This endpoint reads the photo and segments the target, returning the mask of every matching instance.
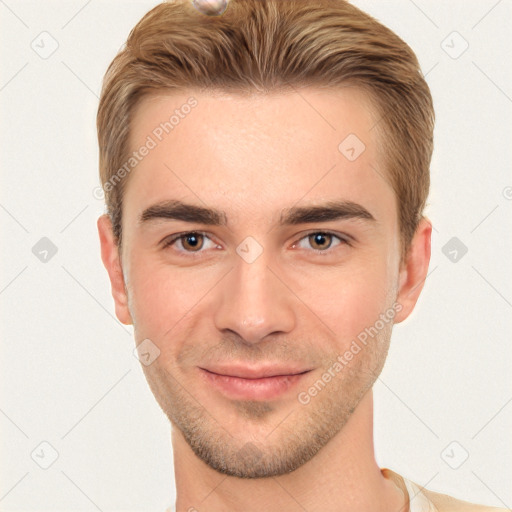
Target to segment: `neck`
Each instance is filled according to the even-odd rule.
[[[177,500],[176,512],[188,512],[197,510],[247,512],[264,510],[268,512],[296,509],[302,509],[311,512],[330,510],[338,512],[347,511],[401,511],[405,500],[403,494],[392,481],[386,479],[375,461],[373,439],[373,400],[371,389],[361,401],[349,420],[340,432],[308,462],[291,473],[275,477],[255,479],[242,479],[221,474],[211,468],[194,454],[177,428],[173,428],[172,435]]]

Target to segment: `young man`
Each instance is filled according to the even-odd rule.
[[[374,457],[372,387],[385,362],[393,324],[406,320],[416,304],[429,268],[431,224],[422,214],[428,192],[434,114],[430,93],[413,51],[391,31],[343,0],[233,0],[226,6],[183,1],[159,4],[139,22],[106,73],[98,114],[101,178],[109,212],[98,220],[103,260],[111,281],[117,318],[133,326],[143,369],[157,401],[171,422],[178,511],[405,511],[492,510],[422,489],[391,470],[378,468]]]

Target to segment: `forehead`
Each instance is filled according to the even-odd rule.
[[[144,146],[151,146],[130,174],[124,202],[139,211],[152,202],[169,199],[186,199],[231,211],[233,217],[246,214],[254,218],[278,212],[282,208],[303,200],[347,199],[352,201],[385,203],[393,200],[379,153],[379,142],[376,127],[378,115],[368,97],[358,89],[347,87],[335,91],[309,88],[283,93],[243,95],[217,92],[186,91],[174,94],[159,94],[144,98],[137,107],[132,118],[129,151],[137,151]]]

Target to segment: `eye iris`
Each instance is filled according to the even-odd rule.
[[[182,242],[184,248],[188,250],[197,251],[202,248],[204,242],[204,238],[202,234],[191,233],[183,237]]]
[[[316,233],[309,235],[309,240],[313,248],[320,250],[329,248],[332,242],[332,236],[328,234],[322,233]]]

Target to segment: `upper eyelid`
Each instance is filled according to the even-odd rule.
[[[160,243],[163,246],[167,246],[172,244],[176,242],[181,239],[185,238],[187,235],[196,234],[204,236],[208,238],[213,242],[212,238],[207,232],[198,230],[193,230],[175,234],[164,238]]]
[[[348,235],[344,235],[328,230],[313,230],[303,235],[295,242],[293,242],[293,246],[299,243],[304,239],[308,237],[313,234],[319,233],[328,235],[337,238],[341,243],[346,245],[351,246],[354,240],[354,238]],[[330,245],[326,250],[322,250],[316,249],[311,248],[311,251],[315,253],[326,253],[332,252],[333,249]]]
[[[330,230],[312,229],[307,232],[301,236],[300,240],[312,234],[319,233],[321,233],[331,235],[336,237],[343,241],[350,242],[355,240],[351,235],[344,233],[339,233],[335,231]]]

